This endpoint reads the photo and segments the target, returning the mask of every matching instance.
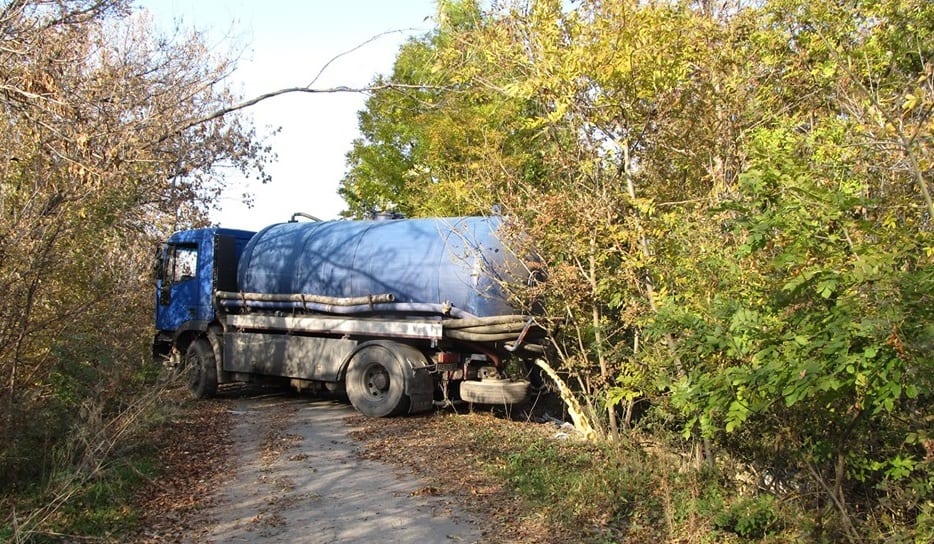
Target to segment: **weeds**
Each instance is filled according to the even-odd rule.
[[[18,543],[75,540],[81,535],[106,536],[133,523],[137,515],[126,504],[142,484],[156,472],[156,461],[151,449],[146,448],[145,433],[156,421],[160,404],[170,383],[137,390],[130,401],[114,403],[113,391],[103,390],[92,396],[86,396],[80,405],[77,418],[48,453],[31,452],[33,458],[40,455],[45,477],[37,479],[0,499],[0,505],[9,506],[10,515],[0,521],[0,540]],[[122,398],[130,396],[124,390]]]
[[[788,542],[797,540],[792,534],[794,525],[784,507],[771,495],[747,495],[714,467],[697,468],[676,453],[677,445],[645,447],[636,439],[595,442],[557,439],[539,432],[525,432],[510,425],[497,425],[492,418],[478,424],[477,418],[451,417],[438,424],[458,427],[454,433],[470,445],[474,465],[503,484],[507,491],[519,499],[524,516],[538,515],[555,535],[576,535],[584,542],[609,543],[673,542],[694,543],[719,542]]]
[[[777,533],[781,528],[780,518],[777,513],[774,496],[762,495],[757,497],[747,498],[742,498],[733,503],[726,511],[722,512],[715,517],[714,524],[717,528],[734,533],[745,538],[761,539],[767,535]]]

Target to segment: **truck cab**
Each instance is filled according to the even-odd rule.
[[[169,357],[173,344],[183,348],[188,342],[187,337],[195,337],[205,332],[216,319],[214,293],[218,290],[236,290],[237,263],[247,243],[255,233],[249,231],[219,228],[204,228],[178,232],[171,236],[157,254],[155,272],[156,277],[155,324],[157,331],[153,349],[155,356]]]

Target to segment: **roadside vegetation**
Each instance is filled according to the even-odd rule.
[[[640,477],[652,490],[698,488],[708,506],[655,512],[648,524],[675,541],[703,541],[699,533],[668,532],[681,515],[714,515],[714,525],[743,539],[781,533],[794,540],[928,542],[934,537],[932,381],[934,377],[934,155],[934,6],[922,0],[673,2],[521,0],[491,4],[465,0],[440,3],[437,30],[406,45],[360,116],[361,137],[348,155],[349,169],[340,189],[353,217],[375,207],[428,216],[488,213],[496,204],[517,233],[512,247],[528,261],[528,277],[548,279],[515,292],[517,302],[545,307],[542,319],[554,332],[554,349],[541,366],[560,382],[570,421],[600,447],[621,448],[623,460],[583,466],[570,479],[585,487],[593,469],[612,481],[615,462],[625,462],[645,444],[693,462],[664,477],[647,468]],[[534,446],[542,462],[528,467],[557,467],[554,449]],[[606,517],[620,515],[607,504]],[[536,480],[523,483],[535,494]]]
[[[744,497],[735,482],[712,470],[693,470],[691,458],[677,454],[657,443],[634,440],[588,441],[553,422],[502,417],[494,412],[448,413],[382,422],[358,418],[353,421],[355,436],[365,444],[365,457],[410,468],[429,483],[423,492],[452,494],[481,521],[485,542],[559,543],[572,541],[633,543],[650,542],[799,542],[803,540],[796,522],[803,515],[790,504],[781,504],[770,496]]]
[[[159,420],[158,367],[149,362],[152,305],[151,268],[155,245],[174,229],[203,224],[230,168],[260,177],[267,152],[245,116],[235,114],[208,120],[209,116],[238,98],[223,85],[232,61],[215,55],[199,33],[178,29],[167,35],[156,29],[147,15],[124,0],[13,1],[0,2],[0,169],[0,515],[0,540],[25,541],[35,537],[76,540],[85,535],[104,535],[125,520],[121,505],[153,472],[156,463],[146,435]]]

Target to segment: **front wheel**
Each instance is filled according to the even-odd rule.
[[[397,415],[407,412],[409,406],[409,399],[405,393],[405,372],[399,360],[387,347],[376,345],[364,348],[354,355],[348,366],[346,376],[346,393],[353,407],[368,417],[381,417]]]
[[[217,390],[217,376],[216,359],[211,344],[204,338],[193,341],[186,353],[183,367],[187,377],[187,382],[189,390],[194,397],[203,399],[213,397]]]

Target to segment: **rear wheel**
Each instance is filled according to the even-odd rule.
[[[409,400],[405,393],[405,372],[401,362],[387,347],[376,345],[366,347],[354,355],[349,364],[346,375],[346,393],[353,406],[363,414],[373,417],[384,417],[405,413],[409,407]]]
[[[216,361],[211,344],[204,338],[193,341],[186,353],[184,365],[189,391],[197,398],[212,398],[217,392],[217,376]]]

